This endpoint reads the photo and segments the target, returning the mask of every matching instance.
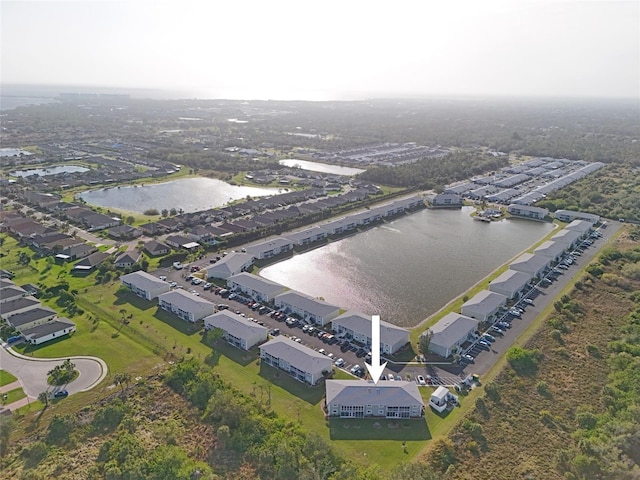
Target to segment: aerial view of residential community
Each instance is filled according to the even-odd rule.
[[[414,96],[350,93],[351,98],[247,94],[192,95],[70,81],[27,82],[29,70],[12,61],[27,46],[6,47],[27,7],[17,2],[3,6],[3,71],[12,82],[2,86],[0,124],[0,474],[6,479],[322,479],[326,480],[465,479],[627,479],[640,478],[640,68],[628,76],[630,89],[612,94],[605,88],[573,97],[559,87],[544,95],[480,96],[433,95],[418,89]],[[50,2],[37,17],[68,19],[104,12],[104,25],[119,25],[133,6]],[[612,6],[575,6],[585,18],[619,15],[619,32],[637,31],[638,6],[615,1]],[[534,16],[561,3],[530,1]],[[496,5],[494,15],[523,15]],[[64,37],[52,43],[67,48]]]

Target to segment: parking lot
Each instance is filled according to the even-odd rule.
[[[619,225],[612,225],[563,257],[562,261],[524,295],[514,307],[520,310],[512,309],[496,320],[475,342],[465,346],[460,364],[405,364],[393,363],[393,359],[382,358],[381,361],[391,360],[383,374],[385,378],[417,379],[420,375],[431,385],[455,385],[471,373],[482,374],[488,371],[499,357],[506,351],[527,326],[557,295],[571,280],[573,272],[590,261],[599,249],[615,232]],[[339,363],[335,366],[349,372],[354,371],[354,366],[362,367],[357,373],[361,377],[366,373],[364,362],[369,360],[368,351],[344,338],[337,337],[328,330],[308,325],[284,314],[279,315],[268,307],[262,309],[248,298],[198,280],[191,284],[191,266],[209,266],[209,258],[205,258],[180,270],[169,268],[157,270],[154,274],[175,283],[175,288],[183,288],[212,302],[220,309],[228,309],[268,328],[272,335],[285,335],[306,346],[327,355]]]

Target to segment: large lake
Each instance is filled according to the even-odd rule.
[[[149,209],[182,209],[186,212],[193,212],[222,206],[233,200],[241,199],[247,196],[255,197],[273,195],[278,193],[278,189],[237,186],[215,179],[197,177],[177,180],[164,183],[95,190],[83,192],[77,195],[89,204],[141,213]]]
[[[289,167],[298,167],[305,170],[338,175],[352,176],[364,172],[365,170],[356,168],[346,167],[316,162],[294,159],[279,160],[279,164]]]
[[[473,210],[470,206],[458,210],[424,210],[343,239],[265,268],[259,274],[264,277],[314,297],[320,297],[345,309],[356,309],[368,315],[379,314],[383,320],[406,327],[414,326],[455,298],[499,267],[543,237],[553,229],[553,224],[522,220],[505,220],[489,223],[474,221],[469,215]]]

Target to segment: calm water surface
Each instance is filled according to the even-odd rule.
[[[90,204],[108,208],[113,208],[142,213],[148,209],[182,209],[186,212],[199,211],[222,206],[231,201],[249,196],[254,197],[273,195],[278,193],[278,189],[237,186],[215,179],[197,177],[177,180],[164,183],[144,185],[136,187],[132,186],[95,190],[83,192],[78,196]]]
[[[279,164],[289,167],[298,167],[305,170],[338,175],[352,176],[363,172],[366,170],[355,168],[345,167],[316,162],[307,161],[296,159],[279,160]]]
[[[45,168],[43,169],[33,169],[23,170],[11,172],[12,176],[22,177],[26,177],[32,175],[46,176],[51,175],[56,175],[66,173],[80,173],[84,172],[89,171],[89,168],[79,166],[75,165],[60,165],[58,166]]]
[[[460,210],[424,210],[327,245],[263,269],[259,275],[315,297],[320,297],[345,309],[355,309],[369,315],[380,314],[383,320],[403,326],[414,326],[551,231],[554,225],[524,220],[505,220],[489,224],[473,220],[469,215],[473,209],[467,206]]]

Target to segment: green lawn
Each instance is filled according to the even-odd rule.
[[[3,404],[6,405],[10,404],[25,397],[26,397],[26,395],[23,390],[21,387],[14,389],[7,392],[3,395]],[[6,395],[6,399],[5,400],[4,395]]]
[[[6,371],[2,370],[0,370],[0,387],[7,385],[16,381],[17,381],[17,378],[10,373]]]

